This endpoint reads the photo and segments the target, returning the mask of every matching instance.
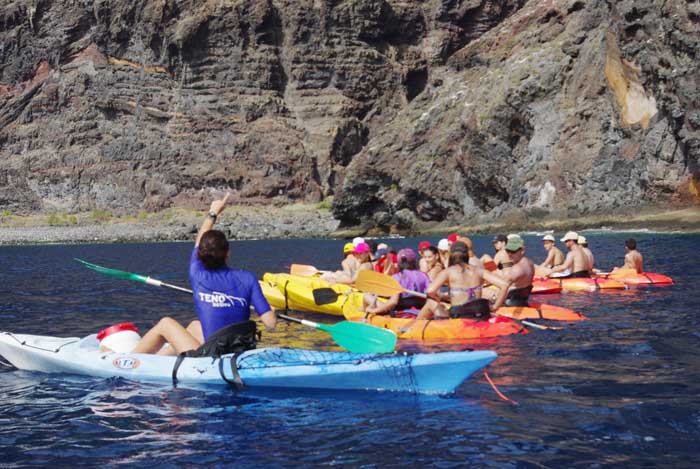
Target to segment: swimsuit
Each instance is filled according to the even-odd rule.
[[[514,289],[509,291],[503,306],[518,307],[525,307],[529,306],[528,301],[529,295],[533,287],[530,284],[530,286]]]
[[[455,293],[459,293],[463,292],[468,294],[467,302],[474,301],[472,300],[478,299],[476,293],[482,291],[482,287],[480,284],[479,286],[468,288],[452,287],[448,290],[451,298]]]

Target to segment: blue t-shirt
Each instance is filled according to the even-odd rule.
[[[216,331],[231,324],[248,320],[250,315],[251,304],[259,314],[272,310],[263,294],[257,279],[251,272],[231,269],[227,266],[213,271],[208,270],[197,257],[197,246],[191,253],[189,276],[196,308],[202,327],[205,340]]]

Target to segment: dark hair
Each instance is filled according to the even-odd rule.
[[[434,246],[430,246],[424,249],[424,251],[429,251],[433,253],[434,255],[438,255],[438,249]]]
[[[460,249],[450,251],[448,266],[457,265],[468,265],[469,255],[470,254]]]
[[[198,258],[208,270],[216,270],[226,266],[226,257],[229,250],[229,243],[223,232],[216,230],[210,230],[203,234],[200,240],[197,254]]]
[[[397,266],[400,272],[402,272],[407,269],[410,270],[416,270],[418,269],[416,261],[410,261],[404,256],[402,256],[402,257],[398,259],[398,264]]]
[[[635,239],[634,238],[630,238],[625,241],[625,245],[628,249],[633,250],[635,250],[637,245],[637,243]]]
[[[375,253],[377,249],[378,244],[376,240],[365,240],[365,244],[366,242],[370,248],[370,253]]]

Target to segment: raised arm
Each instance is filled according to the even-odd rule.
[[[198,246],[204,233],[212,229],[215,222],[217,218],[223,211],[230,195],[231,194],[227,192],[223,199],[219,200],[215,200],[211,203],[209,211],[199,230],[195,243],[195,246]]]

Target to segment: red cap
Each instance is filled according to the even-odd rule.
[[[420,252],[427,248],[431,246],[431,243],[427,241],[421,241],[418,245],[418,251]]]
[[[130,322],[123,323],[119,323],[104,329],[97,334],[97,340],[101,340],[110,335],[119,332],[129,330],[136,332],[138,332],[138,328],[134,324]]]
[[[454,233],[452,234],[451,234],[447,237],[448,241],[452,243],[456,242],[458,238],[458,234]]]

